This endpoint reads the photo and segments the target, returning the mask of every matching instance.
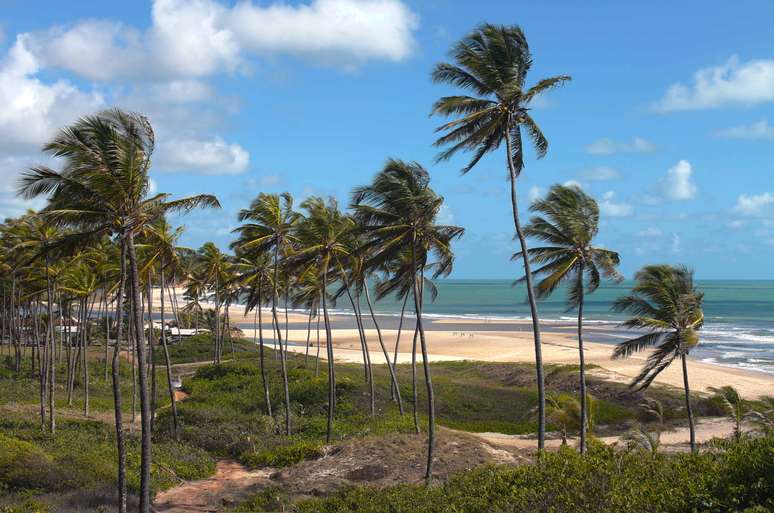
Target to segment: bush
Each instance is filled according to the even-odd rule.
[[[323,455],[322,447],[319,443],[307,440],[296,440],[286,445],[282,445],[271,448],[264,449],[257,452],[246,452],[241,455],[240,460],[243,464],[253,467],[261,467],[265,466],[276,467],[285,467],[305,460],[318,458]]]
[[[306,501],[295,506],[298,513],[313,512],[337,513],[367,511],[374,513],[404,511],[420,513],[463,512],[524,512],[541,511],[557,513],[595,512],[608,513],[626,512],[679,513],[690,511],[723,512],[745,511],[758,513],[774,509],[774,437],[758,439],[745,439],[739,443],[723,442],[713,449],[699,454],[655,455],[639,451],[619,452],[613,448],[592,444],[588,454],[583,456],[570,449],[544,454],[538,463],[519,467],[484,467],[460,474],[437,486],[405,485],[379,490],[368,487],[358,487],[340,492],[328,498]]]

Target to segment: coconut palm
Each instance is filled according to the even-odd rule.
[[[213,195],[200,195],[171,201],[168,194],[157,194],[149,197],[150,185],[148,174],[156,137],[150,123],[144,116],[115,109],[81,119],[58,132],[52,140],[43,147],[44,152],[64,162],[61,172],[44,166],[34,167],[21,176],[19,193],[27,199],[48,195],[48,205],[39,213],[45,220],[55,226],[71,228],[74,232],[63,239],[62,243],[83,246],[108,234],[115,234],[126,251],[129,262],[129,276],[139,368],[142,429],[141,434],[140,513],[150,512],[150,480],[151,458],[150,406],[147,392],[139,276],[134,237],[143,226],[160,218],[168,212],[185,212],[198,207],[220,207]],[[126,510],[125,483],[119,482],[119,511]],[[118,379],[117,367],[113,374],[114,380]],[[120,398],[115,396],[115,403],[120,404]]]
[[[540,80],[530,88],[526,86],[527,75],[532,65],[532,56],[525,36],[520,27],[483,24],[456,44],[450,52],[454,63],[439,63],[431,75],[435,82],[447,84],[471,91],[476,96],[444,96],[434,103],[432,114],[457,117],[435,130],[444,134],[435,142],[435,146],[449,146],[438,156],[438,160],[446,160],[462,150],[473,151],[473,157],[461,171],[466,174],[488,153],[496,151],[504,142],[510,187],[510,196],[514,226],[520,243],[533,326],[538,394],[539,398],[538,441],[539,450],[544,447],[545,427],[545,396],[539,322],[526,241],[519,219],[516,182],[524,167],[524,144],[521,131],[526,131],[538,158],[544,157],[548,149],[548,141],[530,113],[530,104],[537,96],[570,80],[569,76],[562,75]]]
[[[435,404],[424,328],[422,322],[422,294],[421,285],[424,280],[424,273],[432,259],[441,264],[435,268],[434,277],[449,273],[453,264],[453,255],[450,244],[465,231],[459,227],[434,224],[444,200],[429,187],[429,173],[420,164],[391,159],[369,185],[357,188],[353,191],[352,202],[355,217],[365,234],[364,250],[372,255],[367,265],[378,267],[397,258],[405,248],[410,248],[411,256],[410,270],[415,313],[422,354],[428,402],[428,451],[425,478],[431,480],[434,453],[435,431]]]
[[[276,337],[279,343],[281,367],[285,399],[285,430],[287,435],[291,435],[290,410],[290,396],[288,382],[286,353],[282,345],[282,336],[277,311],[280,257],[284,257],[295,241],[294,228],[299,219],[299,215],[293,211],[293,199],[289,193],[277,194],[260,193],[253,201],[248,209],[240,210],[238,218],[243,224],[234,230],[240,237],[231,245],[236,251],[250,252],[254,251],[272,253],[273,266],[272,287],[272,315]]]
[[[534,276],[540,280],[535,287],[538,298],[544,298],[552,294],[561,283],[568,283],[567,296],[568,311],[578,309],[577,327],[579,356],[580,438],[580,452],[584,454],[586,447],[587,416],[585,366],[583,339],[583,314],[585,294],[593,293],[599,286],[603,277],[620,282],[623,278],[616,269],[620,259],[616,252],[593,246],[593,240],[599,230],[599,209],[595,200],[576,186],[554,185],[545,198],[536,200],[529,209],[536,214],[524,229],[525,236],[539,241],[545,245],[528,249],[529,260],[537,266],[533,271]],[[516,253],[513,258],[522,258],[522,253]]]
[[[230,263],[227,255],[221,251],[213,242],[206,242],[198,251],[197,259],[199,263],[199,269],[202,281],[213,291],[213,299],[215,303],[215,319],[213,332],[214,334],[214,359],[217,364],[221,363],[222,353],[222,344],[223,338],[221,322],[221,308],[224,303],[224,294],[223,288],[227,279],[226,274]]]
[[[733,434],[736,441],[740,441],[742,434],[742,425],[747,418],[750,410],[747,402],[742,398],[740,393],[732,385],[727,385],[720,387],[709,387],[708,390],[714,394],[714,398],[734,424],[734,429]]]
[[[647,333],[617,344],[612,358],[626,358],[635,353],[655,346],[639,374],[635,377],[630,386],[636,390],[641,390],[649,386],[655,378],[677,358],[681,359],[684,386],[685,402],[689,425],[691,451],[696,452],[695,434],[687,365],[687,355],[699,342],[698,330],[703,326],[704,317],[702,309],[703,294],[694,287],[693,272],[684,266],[675,267],[668,265],[648,265],[635,275],[635,284],[630,295],[619,298],[614,304],[613,309],[618,312],[629,312],[635,316],[622,323],[625,328],[643,330]]]
[[[349,247],[345,242],[351,236],[354,225],[351,219],[340,212],[336,201],[332,198],[326,201],[318,197],[310,197],[300,205],[308,214],[297,224],[295,230],[298,247],[291,258],[292,265],[306,268],[316,266],[319,277],[319,282],[327,350],[329,392],[326,437],[327,444],[331,442],[336,399],[334,357],[333,353],[331,327],[328,311],[327,291],[330,269],[342,259],[349,256]]]

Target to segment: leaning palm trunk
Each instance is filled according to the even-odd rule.
[[[385,344],[384,344],[380,328],[377,321],[372,305],[367,282],[364,281],[363,286],[365,293],[367,304],[369,308],[370,315],[377,332],[379,342],[389,370],[391,381],[391,385],[394,389],[396,395],[396,399],[401,416],[404,415],[404,411],[396,375],[394,365],[390,360]]]
[[[140,479],[140,513],[150,513],[150,487],[151,451],[151,421],[147,379],[146,359],[142,317],[140,287],[136,253],[132,233],[130,232],[127,238],[128,253],[130,266],[132,300],[134,305],[134,318],[135,338],[137,349],[136,353],[138,361],[140,408],[141,414],[141,456]]]
[[[588,422],[587,419],[587,401],[585,371],[585,361],[583,335],[583,319],[584,297],[583,274],[584,267],[582,263],[578,272],[578,288],[579,292],[578,315],[578,336],[579,358],[580,396],[580,452],[583,454],[586,450],[586,438]]]
[[[419,421],[418,410],[418,398],[417,375],[416,359],[417,351],[417,343],[419,331],[419,327],[418,323],[415,323],[415,328],[413,337],[411,366],[412,368],[412,383],[413,405],[413,417],[416,434],[420,434],[421,430]]]
[[[88,328],[88,315],[87,306],[88,296],[82,299],[82,323],[81,336],[82,354],[83,378],[84,400],[84,416],[89,416],[89,376],[88,367],[87,348],[88,342],[87,338]]]
[[[425,335],[422,323],[422,301],[420,288],[415,275],[412,286],[413,290],[416,316],[417,327],[419,332],[420,344],[422,353],[428,404],[428,450],[425,477],[428,482],[432,479],[432,470],[434,455],[435,433],[435,412],[434,395],[430,370]],[[416,240],[412,242],[412,268],[415,273],[417,268],[416,255]],[[424,282],[423,272],[421,269],[419,279],[420,283]]]
[[[290,399],[287,368],[287,359],[286,352],[283,347],[281,330],[277,314],[278,290],[277,290],[279,246],[276,245],[274,255],[274,271],[272,305],[272,315],[274,324],[276,331],[277,341],[279,344],[279,350],[285,400],[285,430],[288,437],[291,433],[290,406]]]
[[[269,385],[266,373],[265,365],[264,344],[263,330],[262,311],[263,302],[262,299],[262,277],[259,277],[258,292],[258,303],[257,308],[259,341],[260,361],[260,369],[264,394],[264,399],[266,407],[266,413],[270,418],[272,415],[272,410],[271,405]]]
[[[176,401],[175,392],[172,382],[172,374],[170,357],[166,338],[165,315],[165,306],[164,291],[165,285],[164,268],[163,261],[160,270],[160,312],[161,334],[161,341],[164,354],[168,389],[169,391],[171,408],[173,420],[173,431],[176,442],[180,440],[179,424]]]
[[[326,436],[326,443],[330,444],[332,438],[333,420],[335,412],[335,371],[333,357],[332,339],[326,299],[327,281],[327,264],[323,270],[322,292],[321,290],[324,319],[324,323],[326,338],[326,345],[328,364],[328,379],[329,385],[328,410]]]
[[[404,301],[402,305],[397,333],[393,361],[393,365],[397,365],[397,361],[402,330],[406,305],[409,296],[406,294]],[[397,391],[397,387],[396,386],[392,391],[393,396]]]
[[[319,368],[320,346],[320,315],[318,309],[316,324],[316,342],[317,346],[316,348],[315,371],[315,377],[319,377]],[[321,295],[320,302],[322,302],[322,293]]]
[[[369,349],[368,350],[367,340],[362,321],[362,316],[358,306],[359,302],[359,295],[356,303],[350,291],[348,283],[345,282],[344,286],[353,309],[361,345],[361,350],[363,355],[365,380],[369,387],[369,402],[371,415],[375,415],[375,391],[372,376],[373,376]]]
[[[149,370],[151,377],[150,398],[151,421],[150,419],[151,433],[155,428],[155,421],[157,406],[157,391],[156,374],[155,351],[155,335],[152,316],[152,285],[149,272],[147,283],[147,301],[148,305],[147,309],[148,315],[148,362]]]
[[[545,389],[542,356],[541,338],[537,306],[533,285],[533,278],[527,248],[526,239],[519,220],[517,191],[516,190],[516,181],[519,174],[513,162],[512,144],[510,134],[506,134],[505,138],[511,193],[512,214],[515,228],[520,244],[524,268],[528,298],[532,321],[535,352],[536,377],[538,392],[538,450],[544,449],[545,437]],[[519,127],[515,126],[513,130],[519,134]],[[507,126],[511,126],[510,119]]]
[[[690,441],[691,452],[693,453],[697,452],[694,420],[692,407],[690,397],[690,392],[688,375],[686,355],[682,353],[681,358],[684,386],[686,409],[689,423]]]
[[[55,402],[54,397],[55,370],[54,353],[54,332],[53,325],[54,321],[53,308],[53,300],[54,296],[52,279],[50,273],[50,264],[48,254],[45,259],[47,286],[47,310],[48,316],[47,331],[48,361],[47,367],[48,369],[48,388],[49,410],[49,430],[53,435],[56,427],[54,406]]]
[[[305,368],[308,363],[309,352],[311,333],[311,325],[313,314],[313,305],[310,305],[308,318],[307,329],[307,333],[305,350],[304,363]]]

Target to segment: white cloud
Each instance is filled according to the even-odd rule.
[[[673,232],[672,237],[670,251],[673,254],[677,254],[681,253],[682,249],[681,244],[681,239],[679,235]]]
[[[164,145],[159,147],[158,155],[154,162],[158,165],[154,168],[167,172],[186,171],[207,175],[230,175],[242,173],[246,170],[249,162],[249,153],[238,144],[229,144],[220,138],[216,137],[211,139],[171,139],[166,141]]]
[[[72,25],[24,35],[25,46],[49,66],[65,69],[91,80],[106,81],[117,79],[136,80],[184,79],[209,76],[222,71],[233,72],[246,69],[248,57],[252,55],[286,54],[314,58],[321,62],[352,68],[371,59],[402,60],[410,55],[415,45],[413,34],[418,25],[418,17],[399,0],[312,0],[309,4],[294,5],[278,2],[266,5],[255,5],[249,0],[242,1],[231,7],[214,0],[154,0],[151,15],[151,27],[145,31],[110,20],[85,20]]]
[[[581,175],[585,180],[594,181],[604,181],[618,179],[620,175],[619,171],[615,168],[604,166],[600,166],[584,170]]]
[[[615,191],[608,191],[603,194],[603,199],[599,204],[600,210],[604,215],[612,217],[627,217],[633,214],[633,208],[630,204],[623,202],[618,202],[614,201],[615,195]]]
[[[541,198],[544,194],[544,190],[537,186],[532,186],[528,191],[528,199],[530,203],[531,203]]]
[[[39,62],[18,39],[0,64],[0,126],[0,148],[15,153],[23,153],[37,148],[60,127],[82,115],[103,107],[105,99],[97,92],[84,93],[65,80],[59,80],[51,84],[46,84],[34,76],[42,69]]]
[[[440,224],[445,225],[454,225],[455,219],[454,213],[449,204],[443,203],[440,208],[437,217],[436,221]]]
[[[595,141],[585,147],[586,153],[597,155],[609,155],[617,153],[649,153],[655,151],[656,147],[652,142],[640,137],[635,137],[629,142],[616,142],[609,138],[602,138]]]
[[[693,83],[689,85],[677,83],[670,86],[663,98],[653,105],[654,109],[661,112],[715,108],[732,104],[753,105],[774,100],[774,60],[768,59],[751,60],[741,64],[737,56],[732,56],[724,64],[698,70],[693,76]]]
[[[772,210],[774,206],[774,194],[767,192],[757,195],[747,195],[743,194],[738,197],[737,202],[733,210],[738,213],[743,215],[756,216],[765,214],[768,210]]]
[[[562,184],[566,187],[573,187],[582,188],[582,184],[578,181],[574,180],[567,180]]]
[[[673,200],[686,200],[694,198],[697,192],[697,188],[692,179],[693,170],[691,164],[685,160],[680,160],[677,164],[668,170],[666,175],[661,181],[659,187],[662,194],[666,199]]]
[[[728,128],[717,132],[717,136],[729,138],[756,140],[774,140],[774,127],[770,126],[766,119],[747,125],[741,125]]]
[[[32,200],[26,200],[17,196],[16,191],[18,184],[18,177],[20,172],[32,166],[35,162],[32,157],[7,156],[5,157],[0,157],[0,221],[8,217],[15,217],[20,215],[29,209],[39,209],[44,206],[45,201],[39,198]]]
[[[640,237],[650,238],[654,238],[661,237],[663,233],[659,228],[653,227],[649,227],[640,231],[639,234]]]

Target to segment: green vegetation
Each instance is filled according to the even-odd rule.
[[[621,451],[595,443],[590,444],[588,455],[580,455],[567,447],[556,453],[546,453],[537,463],[516,467],[484,467],[460,474],[437,486],[406,485],[378,490],[368,487],[357,487],[342,491],[330,497],[295,504],[292,510],[301,513],[342,513],[367,511],[371,513],[410,511],[417,513],[452,512],[528,512],[579,513],[592,511],[598,513],[679,513],[691,511],[724,512],[764,512],[774,510],[774,436],[756,439],[746,438],[739,442],[718,442],[709,450],[699,454],[653,454],[641,451]],[[264,504],[279,509],[269,501],[280,495],[274,491],[245,503],[236,510],[247,511],[247,505],[258,507]]]
[[[94,420],[60,420],[57,434],[53,436],[41,430],[37,423],[6,417],[0,423],[0,504],[6,503],[13,504],[21,497],[56,492],[96,493],[114,489],[117,470],[117,459],[114,429],[108,424]],[[183,480],[200,479],[212,474],[215,464],[213,458],[203,450],[190,445],[165,441],[153,445],[154,463],[151,472],[153,490],[167,489]],[[139,442],[137,436],[127,436],[128,489],[133,492],[139,491],[138,469],[140,461]]]
[[[213,346],[213,338],[211,334],[198,334],[198,335],[187,337],[178,342],[169,344],[169,352],[171,363],[175,364],[213,361],[214,357]],[[257,349],[252,342],[240,339],[233,339],[232,344],[226,343],[224,359],[258,357]],[[155,362],[160,365],[165,363],[162,351],[157,351],[154,356]]]

